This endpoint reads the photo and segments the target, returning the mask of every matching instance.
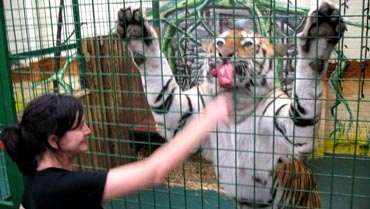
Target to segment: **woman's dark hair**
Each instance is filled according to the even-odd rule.
[[[25,175],[31,175],[35,173],[37,166],[37,157],[48,149],[54,152],[58,151],[48,144],[48,137],[51,135],[57,135],[58,140],[69,130],[73,130],[80,126],[83,115],[83,108],[80,100],[72,96],[53,94],[46,94],[31,101],[24,110],[22,118],[19,125],[9,126],[4,128],[0,136],[1,140],[3,141],[7,152],[11,159],[16,162],[21,172]],[[74,124],[77,116],[77,124]]]

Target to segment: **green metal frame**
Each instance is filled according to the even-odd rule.
[[[84,78],[85,72],[85,60],[83,59],[78,59],[82,57],[83,57],[82,40],[81,27],[80,16],[79,5],[79,1],[77,0],[72,0],[73,6],[73,13],[75,30],[76,42],[77,54],[77,58],[79,63],[79,67],[81,76],[80,75],[81,88],[85,88],[86,84],[85,77]],[[72,59],[71,62],[73,61]]]
[[[5,20],[4,11],[0,9],[0,45],[2,46],[0,49],[0,112],[1,110],[0,119],[0,126],[8,125],[17,123],[17,119],[14,101],[13,89],[11,80],[10,65],[10,59],[8,51],[8,45],[7,41]],[[21,199],[21,195],[23,190],[23,178],[17,167],[15,163],[14,164],[6,154],[5,157],[5,163],[11,197],[9,201],[0,201],[0,207],[5,209],[10,208],[14,209],[19,208],[19,204]],[[4,8],[3,1],[0,1],[0,8],[3,8]]]
[[[84,59],[80,59],[83,55],[82,44],[81,25],[79,11],[79,4],[78,0],[72,0],[73,8],[73,16],[75,29],[76,43],[69,44],[61,46],[57,46],[24,52],[9,55],[10,61],[11,59],[14,63],[20,59],[34,57],[39,57],[48,54],[53,54],[57,52],[68,51],[76,48],[77,52],[69,57],[64,64],[55,74],[44,80],[37,82],[33,83],[32,87],[35,88],[40,85],[44,85],[45,84],[53,81],[57,82],[60,86],[65,92],[70,93],[73,91],[73,88],[63,80],[64,75],[68,67],[74,60],[78,59],[80,72],[81,76],[80,83],[81,81],[81,88],[85,88],[86,84],[84,76],[85,63]]]
[[[190,33],[195,30],[201,25],[207,27],[209,31],[214,31],[208,27],[202,12],[206,7],[221,7],[239,9],[252,8],[255,15],[263,17],[262,11],[270,9],[272,3],[270,1],[262,0],[221,0],[216,2],[209,0],[197,0],[188,2],[187,0],[170,2],[159,8],[159,12],[157,12],[153,6],[153,12],[148,12],[148,17],[153,19],[158,18],[158,13],[163,20],[171,27],[166,27],[161,35],[164,37],[172,37],[177,32],[182,34],[178,42],[181,43],[185,39],[190,39],[196,43],[200,44],[196,37],[191,36]],[[167,58],[169,63],[172,67],[173,70],[175,65],[174,62],[173,57],[175,57],[173,48],[171,46],[170,39],[162,39],[162,48]],[[267,18],[262,18],[260,19],[256,19],[257,26],[256,30],[264,36],[272,38],[268,33],[270,23]],[[197,16],[198,19],[194,25],[184,31],[178,27],[180,21],[190,16]],[[178,16],[172,20],[166,20],[166,16],[178,10],[184,10],[187,8],[196,8]],[[286,12],[286,5],[280,2],[273,2],[273,8],[275,11]],[[308,9],[302,8],[295,8],[294,13],[302,16],[307,15]],[[276,61],[277,66],[275,69],[277,75],[281,74],[280,66],[282,65],[281,60]],[[185,50],[179,44],[180,57],[185,57]],[[281,89],[281,80],[276,78],[274,83]],[[282,36],[286,34],[278,34]]]
[[[0,46],[0,72],[0,126],[14,124],[17,122],[10,68],[11,61],[15,61],[20,59],[34,57],[66,50],[77,49],[77,53],[73,55],[67,60],[65,65],[54,75],[45,80],[35,84],[35,85],[47,82],[56,81],[60,82],[63,78],[67,65],[75,59],[79,59],[79,67],[81,70],[81,88],[85,87],[84,71],[85,67],[84,59],[80,59],[83,55],[82,49],[81,28],[79,5],[79,0],[72,0],[76,38],[76,43],[66,45],[47,48],[15,54],[9,54],[7,37],[6,24],[4,14],[4,3],[0,0]],[[164,37],[170,37],[177,33],[182,34],[178,42],[187,39],[197,41],[196,37],[191,36],[190,32],[197,29],[196,27],[205,23],[203,18],[198,18],[198,21],[190,28],[185,31],[178,27],[180,21],[191,16],[203,17],[201,11],[207,6],[212,6],[217,7],[228,6],[234,8],[244,8],[248,5],[252,7],[255,15],[259,17],[262,10],[273,8],[274,11],[286,11],[285,5],[265,0],[221,0],[217,1],[205,0],[197,0],[191,1],[183,0],[173,1],[163,6],[159,7],[159,0],[152,0],[153,8],[147,15],[153,20],[153,25],[161,30],[159,22],[161,21],[170,26],[163,29],[160,34]],[[0,208],[18,208],[23,190],[23,178],[16,165],[5,155],[5,163],[9,186],[12,197],[9,201],[0,201]],[[331,78],[329,84],[335,93],[337,97],[335,106],[331,110],[333,116],[339,103],[344,104],[350,114],[349,121],[352,121],[352,114],[347,102],[342,95],[340,88],[340,84],[347,66],[347,59],[341,50],[337,49],[336,54],[340,63]],[[174,56],[174,51],[170,44],[169,39],[162,39],[162,46],[166,56],[170,58]],[[173,19],[166,19],[165,16],[177,10],[185,9],[191,7],[196,8]],[[268,36],[268,30],[269,24],[268,20],[263,18],[259,20],[259,29],[262,34]],[[344,132],[345,127],[341,125],[341,121],[337,121],[339,129],[334,130],[333,135]],[[303,8],[295,8],[294,14],[303,15],[307,14],[307,9]],[[362,25],[350,22],[346,24],[365,28]],[[65,85],[65,90],[73,91],[68,85]],[[347,125],[347,130],[351,128],[351,123]],[[169,59],[170,64],[173,65],[173,60]],[[184,54],[184,50],[180,48],[179,50]],[[63,85],[59,85],[63,88]]]

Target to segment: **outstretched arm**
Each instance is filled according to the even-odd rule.
[[[201,141],[207,135],[209,130],[215,126],[220,122],[227,120],[229,113],[231,113],[232,105],[231,97],[225,95],[217,96],[217,99],[208,104],[205,110],[199,114],[199,115],[171,140],[158,149],[148,158],[144,160],[111,169],[108,173],[103,196],[103,201],[132,193],[144,188],[155,185],[160,183],[164,177],[168,175],[179,163],[183,161],[189,156],[191,152]]]

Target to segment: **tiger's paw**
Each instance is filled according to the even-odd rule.
[[[117,16],[118,16],[117,27],[116,26],[117,35],[122,39],[126,41],[128,48],[131,53],[133,60],[135,64],[139,70],[144,70],[145,66],[143,64],[146,62],[148,57],[158,57],[160,52],[159,42],[158,37],[155,30],[149,23],[146,18],[144,10],[142,8],[133,6],[129,6],[119,10]],[[152,63],[153,65],[153,58]]]
[[[152,31],[154,30],[150,25],[146,19],[145,13],[142,8],[138,7],[130,6],[129,7],[118,10],[117,33],[120,38],[129,40],[132,39],[142,39],[147,45],[151,43],[151,38],[155,38],[152,36],[155,36]]]
[[[303,31],[298,35],[300,39],[302,50],[305,52],[309,52],[313,46],[316,49],[311,42],[316,39],[325,39],[326,43],[323,47],[331,49],[335,47],[335,46],[343,35],[346,29],[346,23],[340,15],[340,10],[331,2],[327,0],[319,1],[319,7],[311,10],[308,15]],[[315,44],[320,48],[320,45]]]

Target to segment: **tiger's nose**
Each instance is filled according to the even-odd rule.
[[[234,53],[234,51],[226,49],[218,49],[218,53],[221,58],[223,59],[227,59],[233,57]]]

